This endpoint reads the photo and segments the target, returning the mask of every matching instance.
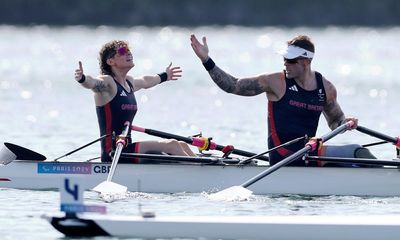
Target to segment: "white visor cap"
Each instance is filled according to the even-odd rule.
[[[297,46],[292,45],[288,45],[286,48],[279,51],[278,50],[278,54],[282,55],[284,58],[289,59],[294,59],[300,57],[312,59],[314,57],[314,53],[312,52]]]

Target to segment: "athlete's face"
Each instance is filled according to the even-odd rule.
[[[308,59],[302,58],[288,59],[284,58],[284,63],[286,74],[288,78],[296,78],[302,75],[304,72],[310,60]]]
[[[132,53],[127,45],[121,45],[116,49],[116,53],[112,58],[116,64],[117,66],[126,67],[132,67],[134,66]]]

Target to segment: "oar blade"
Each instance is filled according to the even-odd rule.
[[[95,187],[92,190],[102,195],[122,195],[126,193],[127,193],[127,187],[117,183],[109,181],[103,181],[103,182],[99,184]]]
[[[116,183],[112,182],[112,179],[118,163],[122,150],[126,143],[126,138],[128,134],[130,127],[130,122],[126,121],[124,125],[125,127],[123,131],[119,137],[116,143],[117,145],[114,157],[113,158],[108,176],[106,181],[104,181],[92,189],[100,194],[100,198],[101,196],[104,200],[108,202],[114,201],[117,195],[117,199],[125,198],[127,191],[127,187]]]
[[[252,195],[252,191],[248,189],[241,186],[234,186],[212,194],[208,195],[209,200],[220,201],[243,201],[248,200],[250,199]]]
[[[2,146],[0,150],[0,164],[2,165],[6,165],[13,161],[14,160],[27,160],[42,161],[46,160],[46,157],[36,152],[26,148],[10,143],[5,142]]]

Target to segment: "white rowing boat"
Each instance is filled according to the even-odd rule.
[[[378,216],[295,216],[167,216],[161,217],[151,212],[141,212],[141,216],[126,216],[106,214],[106,207],[102,205],[88,205],[84,204],[82,187],[80,179],[72,179],[65,179],[60,189],[61,195],[61,210],[65,212],[64,216],[43,215],[43,218],[50,222],[53,227],[68,237],[83,236],[103,236],[130,237],[148,239],[162,238],[221,239],[298,239],[317,240],[324,239],[328,240],[333,239],[349,240],[358,239],[368,240],[383,239],[388,240],[397,239],[400,234],[400,215]]]
[[[216,192],[242,183],[241,188],[246,187],[255,194],[296,194],[319,195],[351,195],[374,196],[400,196],[400,174],[398,168],[400,160],[353,159],[321,157],[317,159],[332,162],[340,162],[378,165],[380,168],[372,168],[352,167],[342,168],[326,167],[322,168],[304,167],[283,167],[288,163],[302,156],[311,161],[317,160],[306,155],[311,149],[315,149],[319,141],[323,142],[348,129],[352,122],[347,122],[326,135],[309,141],[304,148],[273,166],[262,166],[251,164],[238,164],[238,161],[211,157],[191,157],[142,154],[132,154],[126,157],[152,158],[162,161],[166,160],[185,161],[189,163],[128,164],[118,164],[113,181],[126,187],[131,191],[139,191],[153,193],[167,193],[188,192],[192,193],[207,192]],[[44,156],[30,150],[11,144],[6,144],[0,153],[0,176],[0,187],[31,189],[56,189],[64,178],[73,176],[83,179],[86,184],[86,189],[92,189],[109,176],[111,164],[105,163],[81,162],[66,162],[44,161]],[[357,130],[380,138],[387,142],[391,142],[400,148],[400,138],[393,138],[358,125]],[[266,178],[264,177],[277,170],[280,170]],[[396,167],[381,167],[385,165]],[[246,162],[252,158],[240,162]]]
[[[352,240],[356,239],[371,240],[381,239],[390,240],[397,240],[400,235],[400,216],[302,216],[173,216],[163,217],[119,216],[91,214],[78,214],[76,218],[46,216],[45,218],[59,231],[68,236],[109,236],[142,238],[146,239],[163,238],[220,239],[271,239],[278,240],[282,239],[333,240]]]
[[[383,196],[400,196],[400,174],[399,169],[393,167],[375,168],[335,168],[297,167],[283,167],[278,171],[248,187],[255,194],[298,194],[321,195],[360,195]],[[151,193],[175,193],[182,192],[193,193],[218,191],[241,183],[267,169],[269,166],[246,165],[242,166],[234,165],[204,164],[167,164],[118,164],[114,178],[114,182],[127,186],[129,191],[139,191]],[[0,187],[10,188],[44,190],[49,189],[57,189],[65,177],[73,177],[83,179],[87,189],[91,189],[106,179],[111,165],[106,163],[74,162],[55,162],[20,160],[16,160],[8,164],[0,167]]]

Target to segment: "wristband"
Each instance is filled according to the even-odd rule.
[[[162,72],[164,73],[160,73],[158,74],[161,80],[160,83],[164,82],[168,80],[168,76],[166,72]]]
[[[206,62],[203,63],[203,65],[207,71],[208,71],[212,70],[215,66],[215,64],[213,60],[209,57]]]
[[[82,76],[80,80],[77,82],[81,84],[84,82],[85,82],[86,78],[84,74],[82,74]]]

